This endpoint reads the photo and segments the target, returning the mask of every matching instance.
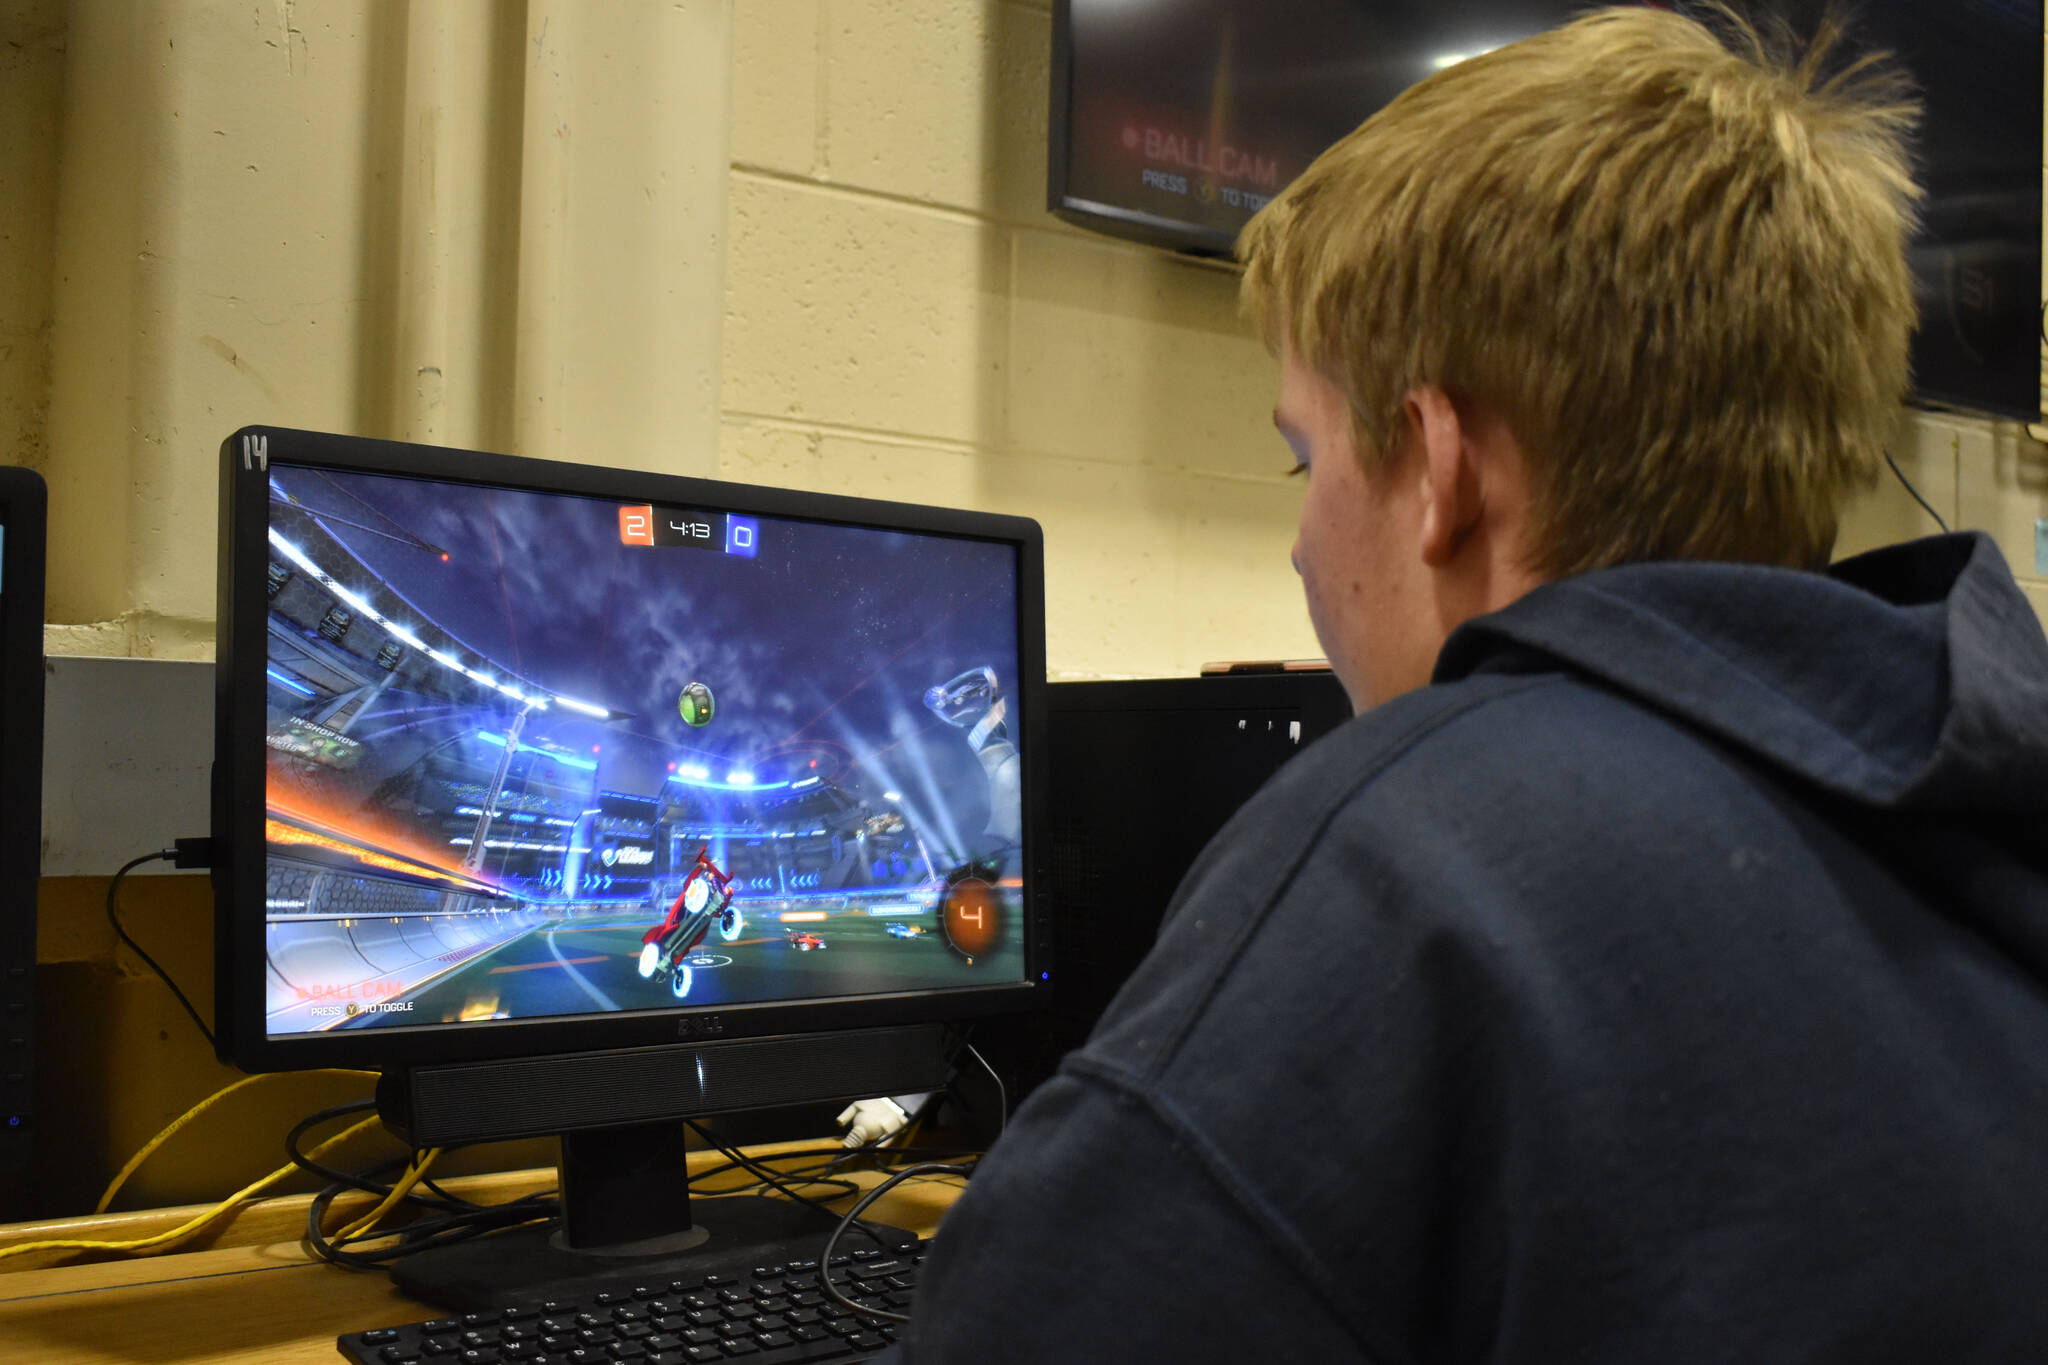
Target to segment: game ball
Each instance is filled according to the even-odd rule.
[[[683,688],[679,696],[678,705],[679,714],[685,723],[693,727],[701,727],[709,723],[714,713],[715,703],[711,690],[703,682],[693,681]]]

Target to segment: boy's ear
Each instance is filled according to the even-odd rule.
[[[1481,481],[1470,436],[1453,400],[1439,387],[1424,385],[1408,390],[1403,399],[1407,435],[1421,455],[1422,502],[1418,546],[1423,563],[1441,569],[1453,559],[1479,521],[1482,510]]]

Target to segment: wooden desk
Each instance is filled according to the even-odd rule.
[[[214,1233],[211,1244],[183,1252],[73,1264],[50,1264],[82,1253],[38,1253],[0,1261],[0,1361],[39,1365],[95,1365],[168,1362],[292,1363],[340,1361],[334,1340],[342,1333],[439,1317],[444,1311],[398,1294],[382,1273],[350,1271],[309,1259],[293,1231],[304,1226],[308,1198],[300,1196],[253,1203]],[[57,1237],[115,1240],[144,1236],[186,1220],[198,1209],[122,1214],[0,1228],[0,1246]],[[870,1206],[873,1218],[929,1234],[958,1193],[958,1181],[913,1179]],[[552,1186],[552,1171],[447,1182],[452,1191],[485,1202]],[[853,1172],[847,1177],[869,1187],[884,1178],[882,1172]],[[691,1153],[692,1171],[716,1163],[716,1153]],[[340,1226],[346,1214],[337,1212],[328,1226]]]

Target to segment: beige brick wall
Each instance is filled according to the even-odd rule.
[[[2048,624],[2048,577],[2036,563],[2036,520],[2048,519],[2048,446],[2032,438],[2021,424],[1928,413],[1902,413],[1899,433],[1890,450],[1904,476],[1951,528],[1982,530],[1992,535],[2039,616]],[[1880,485],[1849,509],[1837,548],[1842,555],[1938,531],[1932,518],[1887,470]]]
[[[720,465],[725,478],[1024,513],[1044,524],[1047,543],[1049,666],[1055,677],[1186,675],[1206,660],[1318,654],[1288,559],[1300,490],[1280,476],[1288,460],[1268,421],[1275,366],[1236,318],[1233,273],[1071,230],[1044,211],[1050,0],[747,0],[736,7],[731,199]],[[2048,452],[2011,424],[1903,413],[1894,455],[1949,524],[1992,530],[2046,620],[2048,580],[2034,571],[2034,519],[2048,517]],[[1850,512],[1841,542],[1844,553],[1933,531],[1933,523],[1890,477]]]
[[[1047,540],[1048,664],[1055,677],[1185,675],[1209,659],[1317,654],[1288,557],[1300,491],[1281,476],[1289,460],[1268,421],[1276,369],[1236,317],[1233,273],[1066,229],[1043,210],[1050,13],[1046,0],[767,0],[737,6],[721,472],[727,478],[1023,513],[1042,522]]]

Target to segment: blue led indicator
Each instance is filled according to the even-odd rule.
[[[751,518],[728,514],[727,519],[726,553],[748,557],[755,557],[758,548],[759,531],[757,522]]]

